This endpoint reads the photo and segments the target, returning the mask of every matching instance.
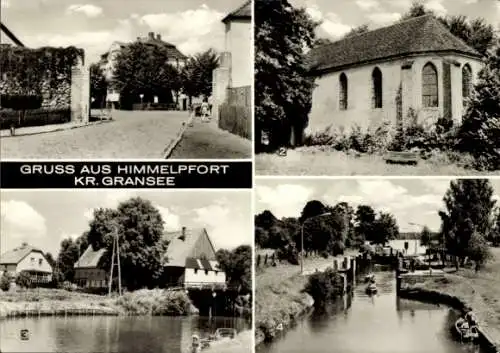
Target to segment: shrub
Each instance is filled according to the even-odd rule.
[[[344,254],[345,246],[343,242],[341,241],[335,241],[332,246],[332,250],[333,256],[342,255]]]
[[[296,248],[293,244],[288,244],[282,249],[278,249],[277,251],[277,255],[280,260],[285,260],[289,262],[290,264],[297,265],[299,264],[299,254]]]
[[[5,271],[0,278],[0,289],[4,291],[8,291],[10,288],[11,279],[11,275],[6,271]]]
[[[64,281],[61,286],[61,288],[67,291],[76,291],[78,288],[79,287],[75,284],[68,281]]]
[[[21,271],[16,277],[15,283],[20,287],[25,288],[29,288],[31,285],[31,280],[30,276],[27,272]]]
[[[337,272],[330,268],[323,272],[315,273],[310,276],[304,290],[307,293],[314,299],[315,306],[320,307],[324,306],[327,303],[337,298],[338,296],[343,295],[343,279]]]
[[[10,109],[19,110],[28,110],[37,109],[41,107],[43,99],[42,95],[0,95],[0,103],[1,107]]]
[[[10,111],[0,110],[0,129],[7,129],[13,126],[18,127],[41,126],[51,124],[57,124],[69,122],[71,119],[71,110],[69,109],[39,109],[27,111]]]
[[[152,315],[187,315],[190,313],[192,305],[187,293],[184,291],[173,291],[157,289],[151,290],[146,290],[144,289],[128,293],[117,299],[116,304],[120,306],[130,314],[139,315],[151,314]]]

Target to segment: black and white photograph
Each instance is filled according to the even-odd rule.
[[[0,352],[153,352],[163,353],[222,352],[253,353],[252,310],[252,228],[251,193],[246,191],[177,191],[97,190],[69,191],[40,190],[36,191],[10,190],[1,192],[0,317]]]
[[[260,179],[255,185],[255,340],[257,353],[290,352],[328,353],[333,352],[399,353],[462,352],[478,353],[497,352],[500,337],[500,179],[447,179],[443,178],[353,179]]]
[[[0,137],[2,159],[250,159],[252,155],[252,129],[251,86],[253,81],[252,8],[250,0],[146,0],[142,1],[92,0],[82,3],[69,0],[35,0],[25,1],[1,0],[0,51]]]
[[[255,159],[257,175],[302,175],[325,176],[370,175],[498,175],[500,170],[500,1],[494,0],[291,0],[276,1],[255,0]]]

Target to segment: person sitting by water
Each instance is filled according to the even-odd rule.
[[[460,318],[458,323],[458,328],[459,326],[462,331],[463,332],[467,331],[469,328],[469,323],[465,320],[462,318]]]
[[[192,336],[192,342],[191,351],[192,353],[196,353],[201,352],[201,348],[200,337],[196,334]]]
[[[473,311],[472,312],[472,308],[469,307],[467,310],[467,313],[465,315],[465,319],[472,325],[478,324],[477,323],[477,319]]]

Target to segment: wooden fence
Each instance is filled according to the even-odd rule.
[[[248,139],[252,139],[252,121],[251,98],[251,86],[244,86],[246,87],[229,88],[227,94],[227,101],[221,105],[219,111],[219,128]]]

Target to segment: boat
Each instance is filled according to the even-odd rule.
[[[374,274],[372,273],[370,273],[365,276],[365,281],[366,283],[370,282],[374,282],[375,280]]]
[[[478,328],[476,325],[470,325],[472,326],[466,325],[464,328],[462,325],[465,321],[462,319],[458,319],[455,323],[454,328],[455,326],[455,330],[461,339],[461,340],[465,340],[470,341],[475,340],[479,337],[479,333]]]
[[[365,289],[368,294],[373,294],[377,293],[378,290],[376,285],[375,283],[371,283],[365,288],[367,289]]]
[[[200,338],[199,336],[195,335],[192,336],[192,352],[199,352],[204,349],[211,347],[220,343],[223,343],[229,340],[235,339],[237,335],[237,330],[230,328],[218,328],[215,333],[210,335],[206,338]]]

